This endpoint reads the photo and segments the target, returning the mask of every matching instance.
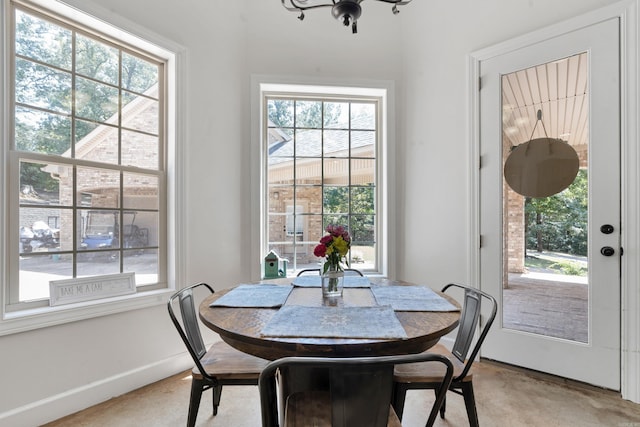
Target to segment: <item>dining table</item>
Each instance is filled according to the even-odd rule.
[[[345,277],[343,297],[323,299],[318,276],[300,276],[296,278],[273,279],[239,285],[216,292],[202,301],[199,307],[199,316],[204,325],[218,333],[223,340],[240,351],[269,360],[292,356],[344,357],[381,356],[419,353],[427,350],[437,343],[440,338],[457,327],[460,316],[460,304],[450,296],[422,285],[379,277],[352,277],[353,286],[348,286],[351,276]],[[316,278],[318,286],[313,285]]]
[[[259,282],[241,284],[218,291],[204,299],[199,306],[199,316],[204,325],[218,333],[223,341],[240,351],[269,360],[292,356],[315,357],[350,357],[383,356],[422,353],[435,345],[439,339],[457,327],[461,312],[460,304],[448,295],[424,285],[378,277],[345,276],[343,296],[328,298],[322,295],[319,275],[264,280]],[[328,389],[328,372],[317,369],[291,369],[280,373],[279,388],[281,406],[286,401],[286,397],[298,391]]]

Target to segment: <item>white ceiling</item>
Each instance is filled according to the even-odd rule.
[[[588,119],[589,113],[588,80],[588,58],[586,52],[574,56],[511,73],[502,77],[503,113],[503,135],[506,143],[515,146],[533,139],[545,136],[545,128],[547,137],[562,139],[574,147],[578,152],[586,155],[589,133]],[[542,121],[536,124],[537,110],[542,110]],[[535,126],[535,134],[531,134]]]

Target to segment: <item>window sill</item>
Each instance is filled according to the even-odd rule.
[[[169,296],[175,291],[172,289],[162,289],[158,290],[148,291],[138,294],[121,296],[93,301],[50,307],[51,306],[4,313],[0,325],[0,336],[23,332],[103,316],[165,304]]]

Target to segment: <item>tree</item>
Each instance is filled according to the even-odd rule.
[[[73,31],[17,9],[16,14],[15,45],[16,58],[15,79],[15,148],[22,151],[61,155],[70,150],[71,146],[107,120],[117,114],[119,105],[128,103],[158,82],[158,65],[121,51],[94,38],[76,33],[76,41],[73,45]],[[21,183],[43,189],[52,186],[45,174],[34,174],[31,166],[22,166],[21,171]]]
[[[586,169],[580,169],[573,183],[566,189],[560,193],[546,198],[525,198],[525,229],[527,249],[541,251],[545,250],[563,252],[578,255],[587,255],[588,215],[588,178]]]

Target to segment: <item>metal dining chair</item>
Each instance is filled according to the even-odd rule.
[[[297,277],[298,276],[315,273],[316,274],[320,274],[321,270],[320,268],[315,268],[313,269],[304,269],[299,272],[298,271]],[[348,275],[363,276],[363,274],[360,270],[348,268],[344,270],[345,275]]]
[[[211,294],[215,292],[207,283],[197,283],[181,290],[171,296],[168,303],[168,309],[170,317],[193,360],[195,365],[192,371],[192,381],[187,426],[194,426],[197,416],[202,394],[205,390],[212,389],[213,395],[213,414],[216,415],[220,401],[223,385],[257,385],[260,373],[267,365],[269,361],[240,352],[223,341],[216,342],[207,350],[204,344],[200,331],[194,303],[193,291],[198,288],[207,288]],[[174,304],[179,309],[182,321],[180,322],[174,312]]]
[[[428,351],[446,355],[454,365],[454,377],[449,387],[450,391],[463,396],[470,426],[475,427],[479,425],[473,388],[471,367],[490,328],[495,318],[497,310],[497,303],[494,297],[477,289],[457,284],[448,284],[442,289],[442,293],[453,286],[464,290],[464,301],[456,338],[451,353],[439,343]],[[433,369],[431,365],[423,363],[397,365],[394,371],[394,407],[401,420],[407,390],[416,389],[437,389],[443,373]],[[480,317],[482,299],[490,303],[489,314],[484,321],[477,341],[470,354],[467,358]],[[444,419],[446,407],[446,395],[439,413]]]
[[[279,417],[284,422],[283,427],[313,426],[318,427],[400,427],[400,422],[391,405],[393,388],[393,370],[395,365],[420,362],[439,366],[444,373],[436,390],[436,398],[429,419],[428,426],[433,425],[453,375],[453,366],[450,360],[442,355],[426,353],[410,355],[344,358],[290,357],[279,359],[268,364],[260,375],[259,386],[262,420],[262,427],[278,427],[278,418],[276,380],[276,372],[280,372],[280,379],[284,382],[291,368],[313,370],[327,375],[329,388],[297,391],[285,398],[284,411]]]

